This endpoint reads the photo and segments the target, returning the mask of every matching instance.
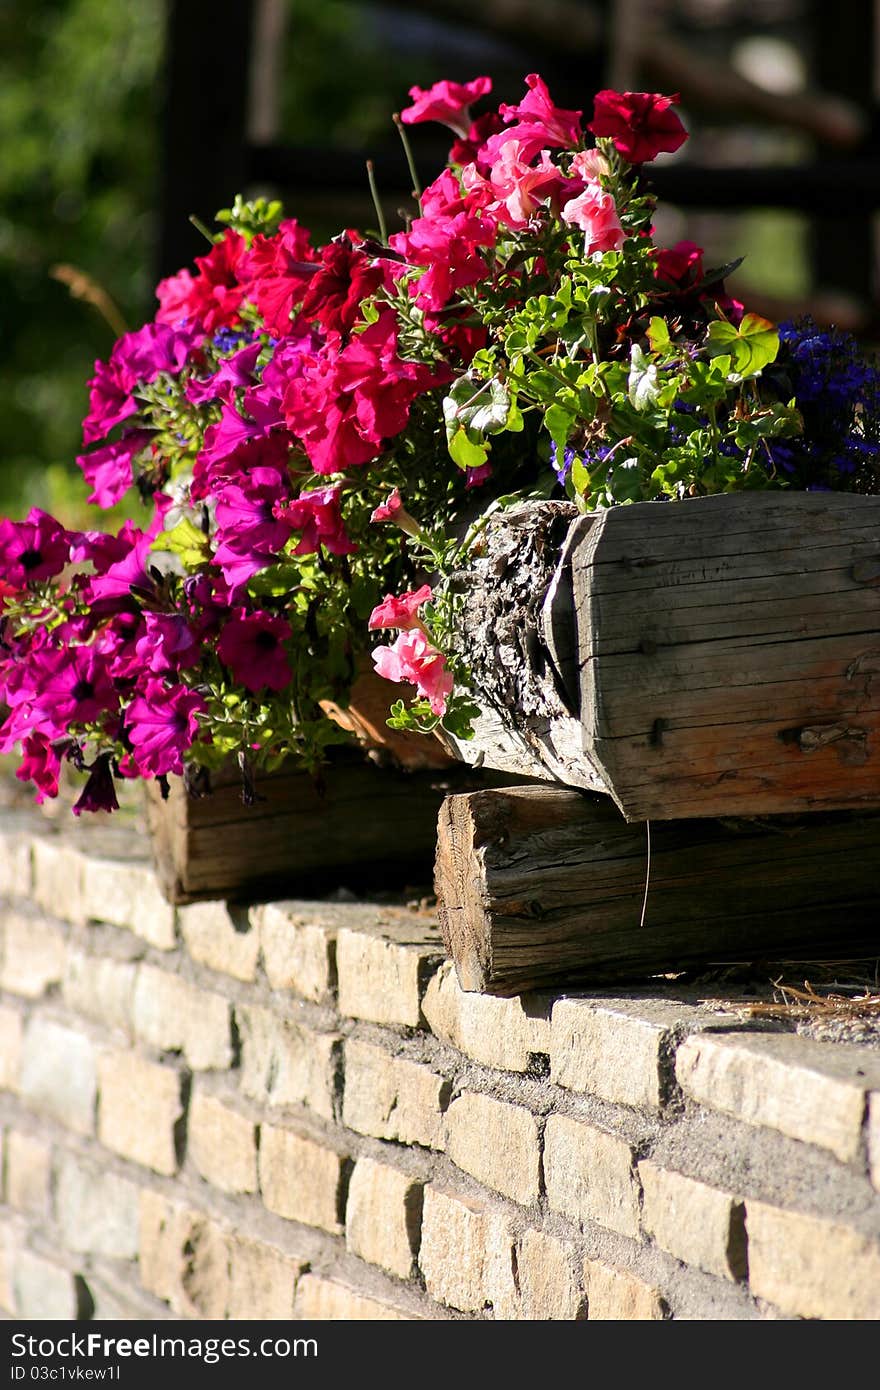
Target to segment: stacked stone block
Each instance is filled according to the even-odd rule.
[[[161,899],[139,842],[117,837],[109,852],[32,816],[8,817],[0,836],[0,1308],[12,1318],[645,1320],[880,1317],[880,1049],[760,1029],[666,985],[629,991],[570,991],[505,1000],[463,994],[442,952],[436,920],[424,909],[344,902],[279,902],[249,908],[215,902],[175,910]]]

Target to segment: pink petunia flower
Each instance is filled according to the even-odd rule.
[[[429,585],[423,585],[418,590],[410,591],[398,596],[387,595],[383,601],[373,609],[368,622],[369,630],[388,628],[407,630],[423,627],[417,615],[420,607],[433,599],[433,591]]]
[[[446,668],[444,654],[432,646],[422,630],[402,631],[392,646],[379,646],[372,654],[377,673],[385,678],[398,683],[407,682],[415,684],[418,695],[428,700],[432,713],[441,718],[446,711],[447,699],[454,685],[452,673]]]
[[[261,611],[248,614],[243,608],[226,622],[217,644],[217,651],[221,660],[230,670],[234,679],[253,693],[266,689],[277,691],[286,687],[293,677],[283,643],[291,637],[291,627],[284,618]]]
[[[395,487],[389,495],[385,502],[376,507],[371,514],[370,521],[376,523],[394,521],[402,509],[402,501],[399,488]]]
[[[483,153],[483,157],[494,163],[506,143],[513,139],[520,141],[520,157],[529,163],[543,147],[562,148],[573,148],[580,144],[582,137],[581,120],[582,111],[561,109],[553,103],[546,84],[538,74],[529,74],[525,80],[529,89],[523,100],[517,105],[502,104],[499,111],[506,122],[516,122],[507,129],[491,136],[487,141]]]
[[[579,196],[565,203],[561,211],[562,220],[569,224],[578,226],[586,233],[584,255],[620,249],[625,239],[625,235],[619,219],[614,198],[597,183],[590,183]]]
[[[641,164],[654,159],[659,152],[675,152],[686,142],[688,135],[679,117],[671,108],[681,100],[678,95],[665,96],[653,93],[604,90],[596,94],[594,117],[588,128],[596,137],[610,138],[618,151],[630,164]]]
[[[460,84],[445,80],[437,82],[427,89],[414,86],[408,90],[414,104],[400,112],[401,120],[407,124],[435,121],[446,125],[463,139],[467,139],[471,124],[470,104],[493,90],[490,76],[482,76],[464,84]]]

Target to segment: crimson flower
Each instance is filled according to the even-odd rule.
[[[357,548],[346,534],[340,509],[341,485],[333,485],[304,492],[296,499],[276,507],[275,515],[292,528],[303,532],[293,554],[314,554],[322,544],[327,552],[340,555],[353,553]]]
[[[673,152],[680,148],[688,138],[687,132],[677,114],[670,108],[680,100],[678,95],[666,96],[654,93],[632,92],[619,93],[612,90],[603,90],[596,95],[594,118],[587,128],[598,137],[611,138],[616,149],[630,164],[641,164],[654,159],[659,152]]]

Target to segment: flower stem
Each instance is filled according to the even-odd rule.
[[[371,195],[376,213],[379,236],[382,243],[387,245],[387,228],[379,197],[372,160],[366,160],[366,167],[367,174]]]
[[[410,143],[399,113],[394,113],[393,119],[402,143],[413,187],[413,196],[417,202],[421,202],[422,191]]]

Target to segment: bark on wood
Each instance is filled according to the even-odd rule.
[[[336,889],[397,888],[430,883],[438,811],[444,795],[485,779],[467,769],[409,774],[376,766],[343,749],[318,780],[300,771],[259,776],[256,785],[258,799],[252,807],[242,805],[240,777],[234,769],[213,776],[210,794],[194,800],[179,778],[170,778],[170,797],[163,803],[156,783],[147,784],[147,817],[154,861],[162,891],[169,901],[180,904],[209,898],[255,900],[273,896],[314,894]]]
[[[573,544],[573,575],[585,750],[628,820],[724,815],[750,815],[880,807],[880,498],[826,493],[753,493],[695,499],[678,504],[639,504],[602,513]]]
[[[880,848],[880,816],[823,815],[779,820],[699,820],[651,825],[650,874],[646,826],[628,824],[608,799],[543,785],[453,795],[444,800],[439,819],[435,882],[443,937],[463,989],[501,995],[574,982],[591,983],[677,971],[703,961],[777,961],[807,951],[811,957],[879,950],[877,865]]]
[[[593,790],[601,790],[603,785],[584,754],[578,711],[578,689],[567,536],[576,512],[571,503],[536,503],[494,515],[468,556],[467,568],[453,575],[448,586],[456,601],[455,653],[469,671],[472,688],[483,711],[471,742],[448,741],[464,761]]]

